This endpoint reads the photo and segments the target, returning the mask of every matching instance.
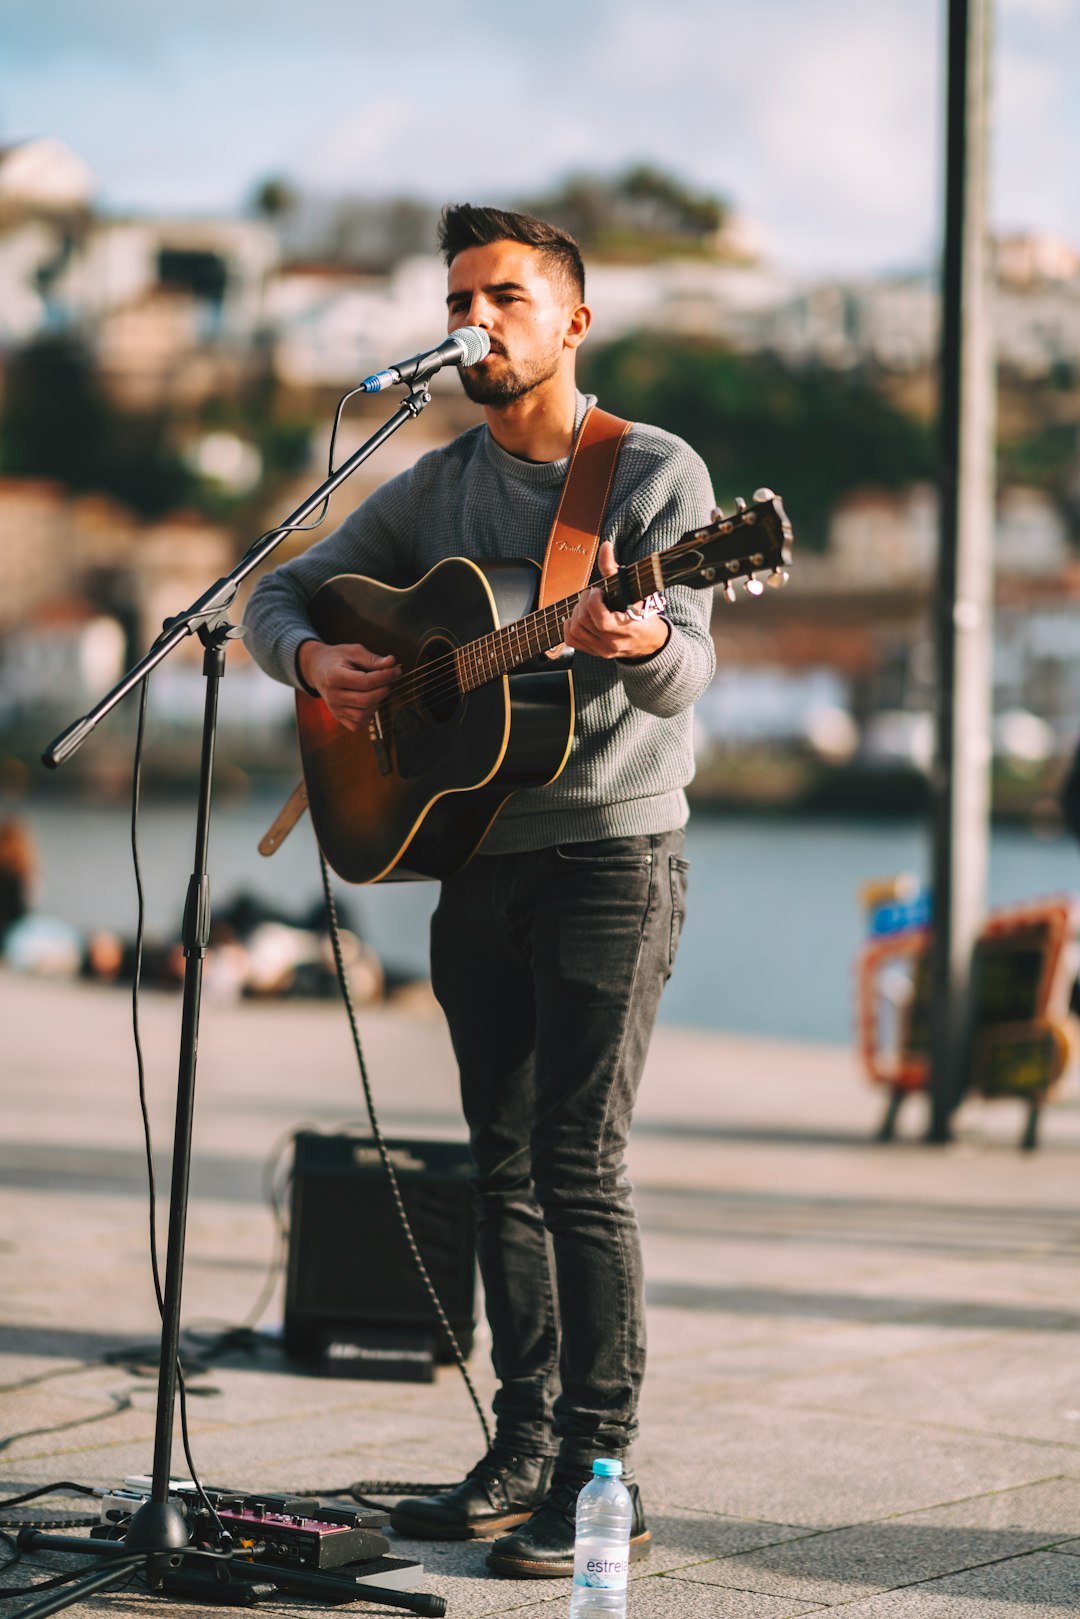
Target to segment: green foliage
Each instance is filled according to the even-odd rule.
[[[48,478],[76,491],[96,490],[111,495],[144,516],[157,517],[181,503],[192,493],[193,480],[168,442],[166,421],[162,415],[135,415],[116,411],[102,389],[89,355],[79,341],[66,335],[40,338],[12,356],[6,371],[0,429],[0,468],[9,475]]]
[[[1066,516],[1074,540],[1080,538],[1080,394],[1072,366],[1060,361],[1045,378],[1020,378],[1004,369],[999,373],[998,448],[998,483],[1024,485],[1044,491]]]
[[[299,200],[297,191],[288,179],[277,175],[267,177],[256,185],[252,198],[252,206],[258,215],[271,222],[279,220],[295,211]]]
[[[269,420],[259,434],[259,443],[266,467],[281,475],[293,475],[301,472],[309,465],[314,427],[312,422],[306,418],[291,416]]]
[[[110,432],[110,409],[83,347],[66,338],[43,338],[11,356],[5,374],[3,411],[0,417],[0,452],[4,473],[53,479],[78,488],[91,488],[106,453]]]
[[[3,408],[0,412],[0,473],[49,479],[77,492],[93,490],[109,494],[142,516],[154,519],[184,504],[214,520],[256,525],[261,503],[287,479],[304,470],[308,462],[313,425],[309,418],[283,412],[273,384],[255,383],[246,399],[210,398],[198,410],[198,424],[204,431],[229,430],[253,441],[262,454],[265,476],[258,491],[235,495],[199,478],[185,463],[173,445],[183,441],[184,423],[162,412],[119,412],[101,387],[90,353],[75,339],[66,335],[40,339],[12,356],[5,375]]]
[[[598,395],[605,407],[628,417],[653,423],[684,438],[701,454],[709,468],[718,499],[727,510],[736,493],[749,497],[760,485],[774,488],[784,499],[801,545],[822,550],[826,540],[828,519],[839,498],[861,485],[896,488],[934,475],[934,455],[929,429],[890,405],[865,376],[822,369],[791,371],[769,356],[743,355],[715,346],[637,334],[583,354],[582,386]]]
[[[1064,501],[1068,500],[1077,465],[1080,436],[1074,423],[1048,422],[1035,432],[1021,437],[1003,440],[999,445],[999,476],[1001,482],[1023,484],[1043,489]]]
[[[718,197],[694,191],[676,178],[648,164],[639,164],[612,178],[588,172],[570,174],[554,192],[524,202],[525,209],[571,232],[585,251],[616,256],[656,256],[670,252],[703,252],[725,220],[727,208]]]

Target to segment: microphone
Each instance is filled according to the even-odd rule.
[[[482,360],[490,351],[490,340],[486,330],[475,326],[466,326],[453,333],[434,349],[420,353],[366,378],[360,385],[363,391],[373,393],[401,383],[415,383],[426,379],[447,364],[470,366]]]

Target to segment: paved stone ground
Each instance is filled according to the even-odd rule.
[[[847,1619],[1063,1619],[1080,1608],[1080,1253],[1080,1106],[1066,1101],[1049,1114],[1038,1154],[1016,1151],[1022,1120],[1013,1104],[968,1106],[953,1147],[921,1146],[917,1103],[892,1148],[871,1142],[882,1103],[863,1086],[847,1052],[663,1030],[655,1042],[631,1155],[646,1243],[651,1345],[638,1464],[656,1542],[651,1558],[634,1569],[632,1619],[778,1619],[836,1609]],[[0,1161],[0,1490],[5,1496],[60,1478],[104,1487],[150,1467],[154,1385],[101,1355],[157,1336],[148,1267],[145,1181],[126,999],[121,993],[0,977],[4,1117]],[[273,1145],[306,1121],[325,1129],[362,1114],[345,1021],[334,1007],[207,1004],[202,1027],[184,1321],[240,1323],[258,1296],[275,1243],[260,1176]],[[459,1477],[484,1446],[457,1372],[442,1369],[434,1386],[317,1379],[290,1371],[268,1337],[258,1355],[220,1360],[192,1379],[191,1430],[196,1463],[206,1481],[258,1491],[334,1489],[358,1478]],[[387,1128],[407,1135],[460,1135],[449,1047],[437,1016],[421,1011],[366,1014],[368,1058]],[[450,1615],[544,1619],[567,1612],[569,1583],[500,1581],[485,1570],[482,1548],[403,1543],[395,1548],[424,1561],[426,1588],[447,1597]],[[179,1001],[148,996],[143,1014],[154,1130],[161,1148],[171,1139]],[[80,1610],[161,1614],[175,1605],[136,1590],[86,1600]],[[0,1585],[43,1578],[61,1565],[39,1555],[0,1577]],[[485,1397],[492,1386],[483,1344],[472,1359]],[[54,1498],[50,1509],[81,1511],[75,1498]],[[280,1322],[280,1288],[264,1322]]]

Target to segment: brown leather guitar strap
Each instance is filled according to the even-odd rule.
[[[537,604],[541,608],[585,589],[591,577],[620,449],[631,423],[592,406],[586,413],[577,436],[545,553]]]

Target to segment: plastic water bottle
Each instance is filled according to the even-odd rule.
[[[622,1462],[614,1459],[596,1459],[593,1464],[593,1477],[580,1492],[577,1503],[573,1587],[569,1619],[621,1619],[626,1612],[629,1547],[633,1513],[631,1496],[621,1481]]]

